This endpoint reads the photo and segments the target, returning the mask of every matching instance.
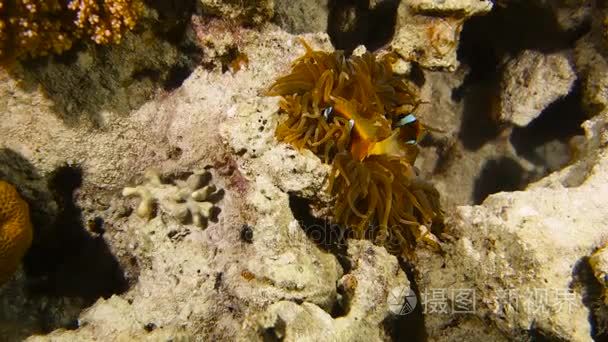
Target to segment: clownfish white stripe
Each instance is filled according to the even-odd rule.
[[[323,108],[322,114],[326,121],[330,121],[332,119],[333,115],[333,106],[332,108],[331,106],[324,109]]]
[[[409,114],[399,120],[396,124],[397,127],[403,126],[414,122],[417,120],[415,116],[413,114]]]

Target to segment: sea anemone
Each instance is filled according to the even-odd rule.
[[[421,180],[413,166],[418,153],[418,143],[422,138],[425,129],[412,114],[420,103],[419,90],[413,82],[393,72],[394,55],[388,54],[379,57],[371,53],[346,58],[342,51],[328,52],[314,50],[302,40],[306,52],[294,62],[290,73],[278,79],[270,87],[267,94],[271,96],[282,96],[279,110],[287,116],[277,127],[276,138],[300,149],[309,149],[332,167],[327,190],[334,198],[333,217],[336,222],[349,228],[356,238],[371,238],[393,251],[408,254],[417,241],[423,240],[437,248],[437,239],[428,231],[433,224],[442,220],[438,192],[428,183]]]
[[[356,160],[347,152],[342,152],[335,157],[329,179],[328,191],[336,199],[333,210],[334,219],[350,228],[355,238],[367,238],[375,240],[376,244],[385,245],[390,252],[411,251],[417,242],[422,240],[434,247],[438,247],[437,240],[429,231],[433,223],[441,220],[441,212],[439,208],[439,193],[428,183],[417,177],[413,166],[404,158],[386,155],[373,155],[361,161]]]

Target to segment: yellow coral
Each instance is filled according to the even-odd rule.
[[[143,3],[139,0],[108,0],[101,2],[94,0],[75,0],[69,3],[68,8],[76,12],[77,16],[75,23],[78,28],[83,30],[94,41],[99,44],[116,43],[120,42],[124,32],[133,28],[143,9]]]
[[[28,204],[21,198],[15,188],[10,184],[0,180],[0,284],[6,282],[16,270],[21,260],[31,244],[33,236],[32,227],[30,220]]]
[[[61,53],[71,48],[75,41],[82,37],[89,37],[98,44],[119,43],[125,31],[132,29],[143,11],[144,7],[142,0],[75,0],[71,1],[49,0],[0,0],[0,62],[17,58],[42,56],[51,53]]]

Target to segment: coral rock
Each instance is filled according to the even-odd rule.
[[[272,0],[254,1],[230,0],[201,0],[201,3],[203,11],[208,14],[216,15],[248,24],[260,24],[269,19],[274,15],[274,3]]]
[[[0,284],[6,282],[16,270],[22,258],[30,246],[32,241],[33,234],[29,214],[29,209],[28,205],[19,195],[16,189],[8,183],[0,180]]]
[[[467,17],[488,12],[493,6],[487,1],[429,1],[419,0],[417,1],[402,1],[398,7],[394,38],[390,44],[392,50],[396,52],[407,61],[414,61],[424,68],[455,70],[458,65],[456,53],[463,24]],[[434,16],[439,14],[444,16]]]
[[[246,322],[245,327],[257,324],[260,328],[253,331],[266,331],[285,341],[309,341],[324,340],[339,341],[370,340],[379,341],[387,337],[382,326],[384,322],[394,316],[410,290],[409,283],[404,272],[400,269],[396,258],[388,253],[385,249],[374,245],[367,241],[349,240],[348,257],[354,266],[353,270],[340,279],[339,283],[345,292],[342,305],[349,307],[346,315],[335,318],[315,304],[308,302],[299,305],[291,301],[281,301],[271,305],[264,313],[257,318],[257,322]],[[249,335],[249,339],[256,338]]]
[[[489,12],[492,8],[492,1],[484,0],[446,0],[442,1],[428,0],[410,0],[409,3],[412,9],[418,12],[444,13],[448,14],[459,13],[469,16]]]
[[[507,63],[502,82],[501,107],[500,116],[501,120],[508,121],[520,126],[525,126],[541,114],[544,109],[555,101],[569,93],[576,79],[576,76],[568,55],[564,53],[551,54],[547,55],[536,51],[526,50]]]
[[[275,20],[282,28],[291,33],[318,32],[326,32],[328,25],[328,17],[329,13],[328,4],[328,0],[301,0],[297,1],[291,0],[274,0],[275,6]]]

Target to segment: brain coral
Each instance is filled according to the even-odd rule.
[[[6,282],[15,271],[19,265],[20,261],[31,244],[33,235],[31,222],[30,221],[28,204],[21,198],[14,187],[8,183],[0,180],[0,284]]]
[[[99,44],[116,43],[120,41],[124,32],[134,27],[137,20],[144,9],[142,0],[73,0],[69,1],[51,0],[0,0],[0,61],[10,60],[15,58],[34,57],[51,53],[60,53],[69,49],[77,39],[87,37]]]

